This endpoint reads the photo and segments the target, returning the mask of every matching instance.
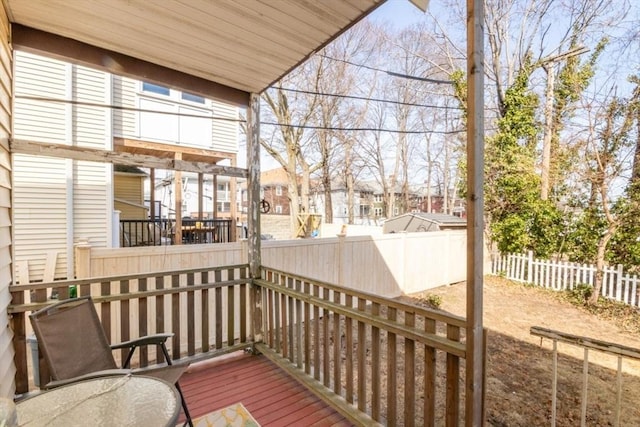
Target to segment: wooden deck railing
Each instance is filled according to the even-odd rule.
[[[17,394],[27,392],[31,383],[26,339],[29,332],[27,313],[51,303],[52,293],[61,299],[68,298],[73,286],[78,296],[92,295],[104,328],[112,343],[156,332],[173,332],[175,336],[168,345],[173,358],[192,362],[251,347],[263,353],[329,403],[356,425],[458,425],[463,418],[462,360],[465,356],[464,332],[465,322],[463,318],[263,267],[262,279],[249,280],[247,264],[228,266],[11,286],[12,303],[9,307],[14,338]],[[134,362],[142,366],[156,362],[158,355],[142,352]],[[256,325],[262,333],[263,342],[253,343],[251,325]],[[46,383],[48,379],[45,364],[40,359],[40,384]],[[257,307],[262,309],[261,319],[253,319]]]
[[[368,425],[373,421],[391,426],[401,424],[406,426],[421,425],[458,425],[461,419],[462,392],[461,381],[461,361],[465,356],[465,346],[461,341],[465,325],[465,319],[435,311],[297,276],[262,266],[262,280],[254,280],[254,284],[263,287],[264,343],[255,344],[258,349],[310,387],[356,424]]]
[[[249,291],[248,266],[243,264],[230,266],[133,275],[107,277],[10,286],[12,302],[8,309],[11,319],[16,368],[16,394],[29,391],[29,378],[34,374],[28,371],[27,333],[30,329],[27,317],[30,312],[52,303],[51,296],[57,294],[58,299],[65,299],[73,292],[80,296],[91,295],[94,300],[105,331],[111,342],[117,342],[157,332],[173,332],[175,337],[167,344],[173,359],[197,361],[251,346],[248,328],[249,322]],[[133,362],[143,366],[154,363],[159,355],[141,351]],[[45,364],[40,361],[40,385],[48,381]]]

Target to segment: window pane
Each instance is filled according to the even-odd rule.
[[[182,99],[187,101],[199,103],[204,104],[205,102],[205,98],[198,95],[197,95],[185,92],[182,92]]]
[[[170,89],[167,87],[150,83],[144,81],[142,87],[143,91],[169,96],[170,94]]]

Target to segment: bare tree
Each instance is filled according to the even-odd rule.
[[[291,79],[295,79],[296,75],[286,77],[277,87],[264,92],[263,97],[278,125],[271,134],[269,138],[261,138],[261,144],[268,154],[280,164],[288,177],[288,185],[287,192],[290,205],[291,225],[292,236],[296,235],[298,223],[297,222],[300,211],[309,212],[309,179],[312,169],[306,162],[305,158],[302,154],[304,147],[308,145],[308,141],[305,137],[304,127],[308,124],[318,101],[317,97],[299,97],[294,93],[295,102],[291,103],[288,94],[282,88],[284,84],[289,84]],[[301,170],[303,178],[298,188],[298,174]],[[306,108],[299,108],[304,101]]]
[[[590,114],[585,144],[585,155],[588,161],[587,178],[591,188],[591,203],[601,211],[605,221],[605,228],[598,238],[595,263],[596,267],[593,291],[589,300],[589,304],[597,304],[603,282],[606,250],[608,245],[621,223],[626,218],[614,211],[611,191],[614,181],[619,180],[630,164],[629,158],[633,156],[633,143],[629,137],[634,128],[637,108],[637,99],[633,98],[629,100],[617,97],[612,90],[602,104],[591,104],[584,110]],[[633,96],[638,97],[637,89]]]

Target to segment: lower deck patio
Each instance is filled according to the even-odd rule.
[[[228,355],[224,357],[192,365],[182,378],[180,383],[193,419],[240,402],[261,426],[351,426],[350,422],[264,356],[260,355],[253,355],[241,352]]]
[[[10,286],[13,301],[10,307],[16,370],[16,394],[32,391],[35,374],[43,385],[49,381],[48,367],[40,356],[37,372],[28,362],[29,313],[52,303],[52,296],[62,299],[69,298],[72,287],[79,296],[92,295],[104,331],[112,344],[158,332],[170,332],[174,335],[167,343],[172,360],[191,363],[190,371],[180,380],[193,418],[241,402],[261,425],[439,425],[456,426],[465,421],[473,422],[465,410],[466,392],[463,386],[466,357],[466,319],[445,313],[261,266],[261,278],[249,278],[249,264],[204,268]],[[131,366],[146,366],[160,360],[158,352],[141,348]],[[118,351],[116,360],[127,355]]]

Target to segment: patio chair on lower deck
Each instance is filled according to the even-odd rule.
[[[131,374],[149,376],[162,379],[177,387],[186,419],[185,425],[193,425],[185,400],[177,381],[187,368],[189,364],[173,364],[164,342],[174,334],[156,334],[113,345],[110,345],[101,324],[91,297],[82,297],[60,301],[30,314],[30,319],[39,347],[48,366],[53,381],[47,384],[44,388],[53,388],[73,382],[102,376]],[[155,344],[161,348],[166,364],[133,369],[129,369],[131,360],[136,348]],[[130,349],[123,365],[123,369],[118,368],[112,352],[117,349]]]

